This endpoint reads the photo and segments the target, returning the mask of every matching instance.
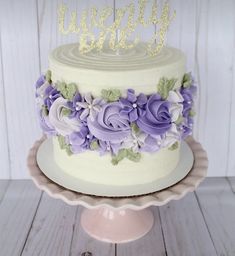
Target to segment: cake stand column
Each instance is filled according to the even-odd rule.
[[[149,232],[153,225],[154,220],[153,214],[151,210],[147,208],[143,210],[119,209],[115,209],[108,207],[103,207],[103,206],[96,209],[87,209],[83,210],[81,217],[81,224],[84,230],[92,237],[96,239],[104,242],[113,243],[123,243],[133,241],[140,238]]]

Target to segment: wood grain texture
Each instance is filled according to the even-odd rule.
[[[208,255],[215,256],[216,252],[203,218],[203,216],[198,206],[198,204],[194,194],[190,193],[182,199],[178,201],[173,201],[159,208],[162,225],[163,233],[166,245],[167,255],[170,256],[189,256]]]
[[[5,195],[5,193],[9,185],[10,181],[8,180],[0,180],[0,204]]]
[[[57,14],[58,6],[62,4],[62,3],[66,3],[69,10],[77,10],[79,1],[72,0],[64,2],[65,1],[59,0],[50,1],[42,0],[38,0],[38,18],[39,38],[40,60],[41,69],[43,73],[48,69],[48,58],[50,51],[58,46],[63,44],[76,42],[78,40],[75,34],[64,36],[59,33],[57,24],[58,22]],[[66,22],[68,22],[70,15],[69,17],[70,11],[66,17]]]
[[[208,174],[216,176],[224,176],[227,170],[228,149],[229,143],[234,143],[229,140],[230,103],[232,82],[233,78],[232,68],[233,62],[233,53],[234,41],[234,1],[221,1],[217,0],[213,1],[200,1],[201,7],[201,12],[198,43],[198,53],[200,80],[200,97],[203,97],[200,102],[201,106],[200,118],[199,122],[200,128],[199,138],[202,142],[208,152],[208,155],[210,162]],[[221,118],[219,122],[218,117],[222,117]],[[220,135],[218,137],[218,130]]]
[[[213,241],[218,255],[226,255],[231,256],[235,255],[235,195],[232,191],[226,179],[218,178],[212,178],[206,180],[198,189],[196,192],[200,206],[202,210],[205,220]]]
[[[159,255],[188,256],[216,256],[218,255],[235,256],[235,231],[234,227],[235,219],[235,195],[226,179],[220,178],[207,178],[205,182],[200,186],[196,192],[196,199],[194,194],[189,194],[184,198],[178,201],[172,201],[166,205],[159,207],[160,215],[157,208],[153,207],[155,211],[155,225],[151,232],[141,239],[131,243],[118,245],[116,252],[114,245],[103,243],[93,239],[84,233],[80,225],[80,219],[82,207],[74,207],[66,205],[62,201],[53,199],[44,194],[40,201],[40,192],[31,181],[11,181],[3,199],[0,203],[0,256],[32,255],[49,256],[80,256],[84,252],[91,252],[93,256],[155,256]],[[234,185],[235,180],[230,178],[230,184]],[[0,194],[2,190],[2,182],[0,182]]]
[[[39,62],[36,6],[36,2],[24,0],[20,1],[14,0],[9,1],[4,1],[4,8],[1,8],[1,42],[5,92],[5,98],[8,128],[8,132],[12,178],[23,178],[28,177],[26,165],[26,157],[29,149],[35,139],[39,137],[41,133],[39,127],[36,115],[34,99],[34,83],[39,74]]]
[[[64,2],[70,10],[75,8],[80,14],[83,9],[93,6],[102,7],[106,5],[120,7],[131,2],[122,0],[102,0],[98,1],[92,0],[87,1],[81,0],[55,0],[51,1],[41,0],[27,1],[11,0],[7,1],[0,1],[0,89],[0,159],[1,165],[0,178],[23,178],[28,177],[25,162],[27,152],[35,139],[41,134],[37,120],[34,99],[34,84],[41,71],[48,70],[48,54],[54,48],[62,44],[78,41],[76,35],[63,36],[58,32],[57,21],[57,6]],[[235,93],[235,2],[231,0],[222,1],[218,0],[211,1],[207,0],[169,0],[171,7],[178,13],[169,30],[167,44],[181,49],[187,54],[187,69],[193,71],[199,86],[196,108],[197,115],[195,121],[194,135],[203,145],[208,152],[210,164],[208,176],[235,176],[235,160],[234,156],[235,148]],[[138,28],[136,34],[141,33],[142,39],[148,39],[154,28],[141,30]],[[139,0],[134,0],[135,6]],[[163,2],[159,0],[160,8]],[[146,12],[151,12],[149,7]],[[70,19],[66,16],[66,22]],[[218,131],[222,135],[218,137]],[[149,13],[145,13],[147,18]]]
[[[20,255],[23,248],[36,212],[38,204],[40,199],[41,193],[35,186],[32,182],[28,181],[12,181],[9,186],[3,199],[0,205],[0,246],[1,250],[0,254],[5,256],[6,255]]]
[[[235,193],[235,177],[229,177],[228,180],[229,183],[233,192]]]
[[[2,58],[1,39],[1,33],[0,36],[0,144],[1,142],[0,151],[0,161],[1,165],[0,178],[4,179],[8,179],[11,178],[10,165],[9,150],[8,143],[7,114],[5,106],[5,91],[3,75],[3,62]],[[2,2],[0,2],[0,10],[2,9],[1,6],[2,6]],[[0,19],[0,25],[1,23],[1,17]]]
[[[76,212],[77,207],[70,206],[61,201],[50,198],[47,194],[43,194],[42,200],[41,201],[26,243],[23,251],[22,255],[26,256],[56,256],[61,255],[65,256],[69,255],[70,251],[71,242],[73,234],[73,229],[75,220]]]
[[[226,176],[235,176],[235,159],[234,155],[235,149],[235,132],[234,134],[235,126],[235,31],[233,34],[233,48],[231,49],[232,55],[232,65],[230,68],[230,70],[232,74],[232,82],[230,86],[230,95],[229,102],[230,106],[229,111],[230,120],[229,127],[229,131],[228,135],[229,139],[228,148],[228,156],[227,165]],[[232,5],[231,7],[235,13],[235,2],[233,1],[232,0]],[[233,15],[233,29],[235,26],[235,15]]]
[[[125,255],[132,256],[142,255],[147,256],[161,256],[166,255],[165,247],[163,237],[161,226],[161,223],[159,213],[159,208],[157,207],[152,207],[152,210],[154,214],[154,225],[151,231],[146,235],[140,239],[126,244],[121,244],[117,246],[117,255],[120,256],[127,256]]]
[[[71,252],[70,256],[76,256],[80,255],[85,252],[90,252],[95,256],[114,256],[115,254],[115,246],[112,244],[107,243],[103,243],[88,236],[82,228],[80,224],[80,219],[83,208],[84,207],[78,207],[78,210],[74,229],[74,233],[72,242],[71,247]]]

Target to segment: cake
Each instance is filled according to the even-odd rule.
[[[63,45],[53,50],[49,57],[49,70],[36,81],[36,99],[41,128],[52,143],[53,151],[51,156],[58,167],[58,171],[63,172],[71,177],[91,183],[113,186],[128,186],[151,183],[171,174],[179,162],[182,142],[192,131],[194,110],[193,109],[193,96],[196,90],[193,79],[190,73],[186,73],[186,59],[184,53],[175,48],[165,47],[155,56],[148,56],[145,43],[139,43],[135,48],[122,50],[115,52],[106,47],[99,51],[94,50],[85,54],[79,53],[78,44],[71,44]]]

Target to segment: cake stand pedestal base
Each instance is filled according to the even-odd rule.
[[[194,154],[194,164],[187,176],[177,183],[160,191],[149,194],[130,197],[100,197],[88,195],[70,190],[63,187],[48,178],[39,167],[37,163],[37,153],[40,146],[43,142],[45,138],[43,138],[35,143],[29,153],[27,162],[32,179],[39,188],[47,193],[53,198],[60,199],[70,205],[81,205],[87,209],[83,211],[81,218],[81,224],[84,230],[91,236],[101,241],[115,243],[121,243],[133,241],[145,235],[150,230],[153,225],[154,221],[153,215],[149,207],[152,206],[161,206],[172,200],[178,200],[185,196],[187,193],[195,190],[205,177],[207,172],[208,162],[206,153],[198,142],[197,142],[191,137],[187,138],[187,142]]]
[[[81,219],[81,224],[84,230],[92,237],[101,241],[111,243],[123,243],[133,241],[140,238],[149,232],[153,225],[154,221],[153,212],[149,209],[140,210],[122,209],[112,209],[108,207],[100,207],[96,209],[85,209],[82,214]]]

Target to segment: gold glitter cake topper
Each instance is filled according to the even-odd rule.
[[[58,12],[59,31],[65,35],[72,33],[78,34],[79,40],[79,49],[80,53],[84,54],[96,49],[100,52],[107,43],[110,49],[117,52],[121,49],[130,49],[137,45],[140,40],[140,36],[136,36],[131,40],[130,38],[136,30],[137,26],[148,27],[154,25],[156,29],[147,45],[147,51],[149,55],[153,56],[159,53],[165,43],[166,34],[169,26],[172,20],[175,16],[175,10],[171,16],[169,4],[166,0],[164,3],[160,15],[158,15],[159,11],[158,1],[154,0],[151,3],[147,0],[139,0],[137,11],[133,2],[124,7],[116,9],[115,11],[110,7],[105,7],[99,10],[95,7],[88,9],[86,9],[81,12],[80,22],[78,25],[78,15],[76,11],[72,11],[70,15],[70,19],[66,29],[65,26],[65,19],[68,9],[64,4],[59,7]],[[145,15],[147,4],[151,4],[151,11],[148,19],[145,18]],[[109,25],[110,18],[114,16],[114,20]]]

